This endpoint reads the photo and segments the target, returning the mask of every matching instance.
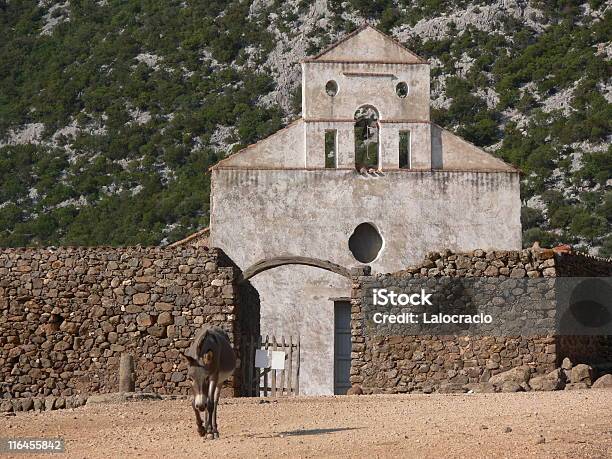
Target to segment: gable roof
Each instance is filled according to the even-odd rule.
[[[503,172],[515,172],[520,173],[519,169],[477,146],[441,127],[431,122],[432,150],[432,169],[437,170]]]
[[[379,62],[405,64],[427,64],[427,62],[395,40],[368,24],[365,24],[328,47],[315,56],[304,60],[304,62]]]
[[[302,153],[304,136],[301,130],[305,123],[303,119],[298,119],[270,136],[231,155],[212,166],[209,170],[224,169],[301,169],[308,169],[304,164],[305,157]],[[428,121],[423,123],[431,125],[431,168],[425,169],[404,169],[405,172],[428,170],[434,171],[505,172],[521,173],[519,169],[434,123]],[[315,166],[309,169],[318,169]]]
[[[232,154],[221,160],[209,168],[209,170],[220,169],[224,167],[240,167],[244,168],[255,167],[275,167],[279,168],[284,167],[289,168],[304,167],[304,158],[295,152],[303,151],[304,145],[304,138],[303,134],[300,130],[304,122],[302,117],[290,123],[283,128],[273,133],[267,137]]]
[[[198,232],[193,233],[182,239],[168,245],[167,248],[172,248],[186,246],[193,246],[198,247],[203,246],[207,246],[210,234],[209,226],[197,231]]]

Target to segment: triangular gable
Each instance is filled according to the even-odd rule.
[[[337,61],[346,62],[383,62],[409,64],[426,64],[427,62],[419,57],[396,41],[369,25],[364,25],[329,47],[316,56],[305,61],[326,62],[333,62]]]
[[[304,146],[303,123],[303,119],[298,119],[276,132],[254,144],[250,145],[220,161],[215,165],[210,169],[226,168],[291,168],[304,167]]]
[[[437,125],[432,124],[432,169],[462,171],[460,170],[503,172],[520,172],[517,168],[509,164],[489,153]]]

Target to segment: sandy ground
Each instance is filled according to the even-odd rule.
[[[450,395],[404,395],[268,399],[263,403],[256,399],[225,399],[219,407],[219,426],[221,439],[205,440],[197,435],[190,402],[186,400],[135,402],[86,406],[76,409],[39,413],[20,413],[12,417],[0,417],[0,437],[63,437],[66,441],[66,456],[87,458],[130,457],[441,457],[549,457],[553,458],[612,457],[612,389],[539,393]]]

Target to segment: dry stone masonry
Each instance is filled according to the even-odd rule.
[[[235,341],[240,335],[237,279],[241,273],[220,250],[190,247],[171,249],[155,248],[99,248],[3,249],[0,253],[0,375],[3,399],[25,399],[31,401],[13,401],[13,409],[28,408],[45,402],[55,408],[80,404],[88,393],[118,391],[118,370],[121,356],[126,353],[133,354],[136,368],[135,390],[169,394],[187,394],[189,385],[186,379],[186,367],[180,355],[189,344],[197,329],[205,323],[222,326]],[[2,409],[11,411],[5,400]],[[41,402],[38,397],[48,397]]]
[[[371,275],[368,268],[360,268],[352,270],[352,350],[351,383],[362,386],[366,393],[482,391],[504,390],[509,391],[530,390],[529,381],[531,377],[544,377],[535,380],[534,385],[539,388],[564,388],[565,384],[584,383],[578,376],[554,378],[554,373],[564,357],[571,356],[577,363],[594,363],[611,362],[612,336],[557,336],[550,334],[539,336],[489,336],[425,335],[399,336],[390,334],[377,336],[369,332],[365,321],[373,287],[402,291],[409,280],[446,277],[472,278],[487,277],[515,279],[550,278],[559,276],[612,275],[612,262],[578,255],[556,254],[550,249],[529,249],[518,251],[489,251],[479,250],[463,253],[454,253],[450,251],[430,252],[421,264],[396,273]]]
[[[259,294],[235,264],[219,249],[186,245],[175,247],[0,249],[0,381],[2,388],[0,411],[39,410],[81,406],[91,394],[105,394],[119,391],[119,367],[123,356],[132,355],[135,369],[135,393],[154,393],[158,396],[183,396],[190,391],[181,354],[202,324],[215,324],[226,330],[240,356],[240,336],[259,333]],[[612,262],[578,255],[559,254],[545,248],[517,251],[430,252],[420,265],[390,274],[371,275],[369,267],[354,268],[350,271],[352,344],[351,383],[365,393],[550,390],[611,386],[612,379],[604,367],[612,362],[612,338],[608,336],[557,336],[553,333],[539,336],[496,336],[449,334],[377,335],[363,325],[372,286],[402,289],[410,280],[429,280],[441,278],[494,278],[516,282],[574,276],[612,276]],[[236,394],[241,382],[235,376],[228,389]]]

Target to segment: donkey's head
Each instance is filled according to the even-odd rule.
[[[208,351],[200,358],[196,358],[189,354],[189,352],[182,354],[188,364],[188,370],[187,375],[192,384],[192,389],[194,397],[194,406],[201,411],[205,409],[207,401],[207,392],[209,383],[209,379],[213,368],[213,351]]]

